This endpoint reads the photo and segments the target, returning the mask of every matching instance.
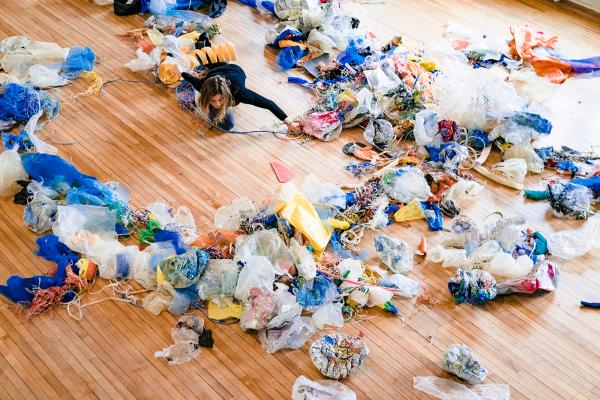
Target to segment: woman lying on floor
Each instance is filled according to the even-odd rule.
[[[195,96],[196,106],[210,118],[213,124],[227,131],[233,130],[234,120],[231,108],[240,103],[248,104],[271,111],[276,117],[287,125],[289,133],[299,131],[299,126],[291,121],[283,110],[274,102],[245,87],[246,76],[242,68],[236,64],[219,63],[207,65],[208,72],[202,79],[185,72],[181,76],[192,85],[196,91]]]

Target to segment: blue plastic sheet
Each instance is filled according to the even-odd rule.
[[[427,221],[429,229],[433,231],[438,231],[443,229],[442,213],[440,208],[438,204],[436,203],[421,202],[421,206],[425,214]]]
[[[596,198],[600,197],[600,176],[594,176],[596,177],[586,178],[575,178],[571,180],[571,184],[572,183],[584,186],[592,190],[593,193],[595,198]]]
[[[154,242],[170,242],[173,246],[177,255],[180,255],[186,252],[188,249],[183,240],[180,234],[177,232],[165,230],[158,230],[153,232]]]
[[[296,62],[302,58],[302,57],[307,53],[298,46],[287,47],[282,49],[276,58],[276,62],[283,70],[287,70],[293,68],[296,64]]]
[[[359,65],[364,62],[366,57],[360,55],[357,47],[357,43],[354,39],[350,39],[347,46],[346,51],[338,56],[338,61],[342,66],[347,64],[352,65]]]

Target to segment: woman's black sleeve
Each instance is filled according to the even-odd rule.
[[[182,78],[193,86],[195,90],[200,91],[204,83],[204,79],[197,78],[197,77],[186,72],[182,72]]]
[[[242,88],[239,92],[236,97],[236,99],[239,103],[243,103],[252,105],[257,107],[266,109],[272,112],[278,119],[282,121],[286,119],[287,115],[276,103],[271,100],[264,97],[253,91],[246,88]]]

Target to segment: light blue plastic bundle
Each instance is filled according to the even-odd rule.
[[[94,52],[88,47],[79,48],[73,46],[70,50],[63,66],[62,72],[65,77],[69,79],[74,79],[79,77],[82,71],[92,71],[95,58]]]

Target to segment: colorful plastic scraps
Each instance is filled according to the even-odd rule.
[[[368,347],[360,337],[355,337],[341,334],[327,335],[312,344],[309,349],[309,354],[313,363],[325,377],[335,379],[343,379],[347,377],[357,370],[369,353]]]
[[[488,272],[481,270],[468,270],[458,269],[456,275],[449,281],[448,286],[450,293],[457,304],[466,303],[477,305],[484,303],[495,298],[497,293],[496,284],[496,280]]]

